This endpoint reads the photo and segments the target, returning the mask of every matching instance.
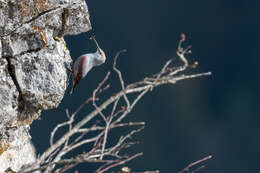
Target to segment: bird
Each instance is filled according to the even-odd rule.
[[[90,53],[84,54],[78,57],[75,61],[72,67],[72,71],[74,79],[73,82],[73,86],[71,91],[70,94],[72,94],[82,78],[84,78],[93,67],[102,65],[106,60],[106,56],[104,52],[100,47],[95,38],[95,36],[93,36],[89,39],[93,40],[97,48],[97,51],[93,53]]]

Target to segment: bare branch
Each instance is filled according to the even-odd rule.
[[[105,147],[106,145],[108,132],[110,125],[112,121],[112,115],[106,123],[106,128],[105,129],[103,142],[102,147],[100,159],[101,161],[103,159]]]
[[[182,170],[178,172],[180,173],[189,172],[190,171],[190,167],[191,168],[194,166],[206,161],[212,158],[212,156],[210,155],[208,156],[203,158],[197,161],[191,163],[186,167]],[[199,170],[197,169],[194,171],[196,172]],[[204,167],[205,166],[198,168],[200,169]]]
[[[121,73],[119,69],[117,69],[116,64],[117,64],[117,60],[120,54],[126,52],[126,49],[124,49],[122,50],[117,52],[115,58],[114,57],[113,69],[117,72],[120,82],[121,86],[123,91],[125,91],[125,86],[123,78]],[[127,105],[127,109],[130,105],[129,101],[125,93],[123,95],[125,101]]]
[[[132,136],[140,131],[144,128],[145,124],[144,122],[128,122],[124,123],[123,120],[132,110],[138,102],[142,99],[144,95],[161,85],[172,84],[182,80],[211,75],[210,72],[197,74],[185,75],[185,70],[189,67],[195,68],[198,64],[196,61],[193,65],[189,65],[186,55],[191,53],[190,49],[191,45],[184,49],[181,44],[185,41],[186,37],[183,33],[176,52],[178,58],[183,62],[183,65],[177,66],[173,66],[173,58],[167,61],[161,69],[155,74],[150,77],[146,77],[140,81],[127,85],[126,86],[120,70],[116,67],[117,63],[117,60],[121,53],[126,52],[126,50],[122,50],[117,52],[114,59],[113,68],[118,76],[121,87],[121,90],[104,101],[99,105],[95,102],[100,99],[96,97],[107,89],[110,85],[104,86],[109,77],[110,73],[109,71],[102,81],[98,84],[97,88],[93,91],[92,96],[79,106],[74,113],[70,115],[68,110],[66,110],[68,121],[57,125],[51,133],[50,142],[50,147],[38,158],[37,162],[32,165],[25,170],[18,173],[27,172],[27,173],[33,170],[42,170],[46,172],[52,171],[56,165],[63,165],[55,171],[64,172],[79,164],[84,162],[93,163],[102,163],[96,172],[102,173],[142,155],[142,152],[130,157],[121,155],[121,151],[137,143],[132,141]],[[132,128],[137,126],[138,128],[122,135],[114,145],[107,147],[108,140],[108,135],[111,129],[123,127],[127,127]],[[64,159],[63,157],[71,151],[86,144],[91,144],[92,148],[85,152],[70,159]],[[74,123],[75,116],[81,111],[83,107],[92,101],[94,107],[92,112],[85,116],[79,122]],[[58,140],[54,140],[54,137],[58,129],[67,126],[69,127],[67,132]],[[211,158],[211,155],[196,162],[191,163],[183,170],[178,173],[183,173],[195,165],[196,165]],[[88,123],[96,117],[97,117],[99,121],[104,121],[106,125]],[[118,107],[120,99],[122,99],[126,102],[126,106]],[[105,115],[105,111],[103,111],[109,107],[112,109],[110,114]],[[89,137],[85,134],[95,131],[94,136]],[[156,173],[160,171],[146,171],[142,173]],[[134,95],[133,99],[129,100],[129,95]],[[202,166],[192,172],[195,172],[202,168]],[[70,140],[72,136],[77,138]]]
[[[157,173],[161,172],[157,170],[155,171],[150,171],[138,172],[131,172],[134,173]]]
[[[145,124],[145,122],[130,122],[126,123],[114,124],[114,123],[109,127],[110,129],[115,128],[127,126],[144,126]],[[82,128],[78,130],[79,133],[84,132],[95,131],[100,130],[104,130],[104,127],[96,126],[95,127],[89,128]]]
[[[135,155],[123,160],[112,164],[104,169],[95,171],[98,173],[102,173],[109,170],[114,167],[124,164],[129,161],[134,159],[144,154],[142,153],[137,153],[139,154],[135,154]]]
[[[104,81],[101,81],[96,89],[94,90],[93,95],[93,100],[92,98],[93,102],[93,105],[99,113],[105,122],[107,122],[107,120],[105,116],[102,112],[102,111],[96,104],[96,95],[101,88],[108,79],[110,75],[110,71],[109,73],[108,71],[104,79],[102,80]]]

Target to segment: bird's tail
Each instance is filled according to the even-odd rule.
[[[73,83],[73,86],[71,90],[70,95],[73,93],[79,82],[79,80],[75,80]]]

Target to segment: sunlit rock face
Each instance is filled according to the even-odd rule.
[[[87,5],[84,0],[25,0],[21,1],[13,0],[2,0],[0,3],[0,67],[0,164],[0,173],[9,168],[16,171],[22,167],[35,161],[35,151],[30,141],[30,136],[28,132],[30,124],[39,117],[42,110],[57,108],[63,98],[67,86],[68,74],[68,69],[71,59],[69,52],[62,37],[65,35],[73,35],[89,31],[91,27]]]

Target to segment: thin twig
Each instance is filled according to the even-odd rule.
[[[106,125],[104,135],[102,147],[100,159],[101,161],[103,159],[104,153],[105,148],[107,140],[108,131],[110,127],[110,125],[112,121],[113,118],[112,115],[106,123]]]
[[[128,126],[144,126],[145,124],[145,122],[128,122],[128,123],[112,124],[111,125],[109,128],[111,128],[109,129],[121,127]],[[94,126],[96,127],[88,128],[82,128],[78,130],[78,133],[84,132],[95,131],[100,130],[104,130],[105,128],[106,127]]]
[[[105,115],[103,114],[101,109],[96,105],[96,95],[97,93],[108,79],[110,75],[110,71],[109,73],[108,71],[104,79],[99,83],[98,87],[94,90],[93,94],[92,98],[93,97],[92,101],[93,99],[93,105],[96,109],[96,111],[97,109],[100,115],[106,123],[107,121]]]
[[[109,170],[114,167],[124,164],[127,162],[132,160],[142,155],[143,155],[143,153],[139,153],[134,155],[130,157],[128,157],[128,158],[121,161],[115,163],[109,166],[102,170],[98,170],[98,173],[102,173]]]
[[[120,82],[122,90],[125,91],[125,86],[123,78],[120,70],[116,67],[117,61],[118,58],[121,53],[124,53],[128,50],[124,49],[119,51],[116,53],[115,59],[114,57],[113,69],[117,72]],[[130,105],[130,103],[125,93],[124,92],[123,97],[127,105],[128,108]]]
[[[182,170],[178,172],[181,173],[188,172],[190,169],[192,167],[199,164],[212,158],[212,156],[210,155],[208,156],[203,158],[197,161],[191,163],[186,167]]]

